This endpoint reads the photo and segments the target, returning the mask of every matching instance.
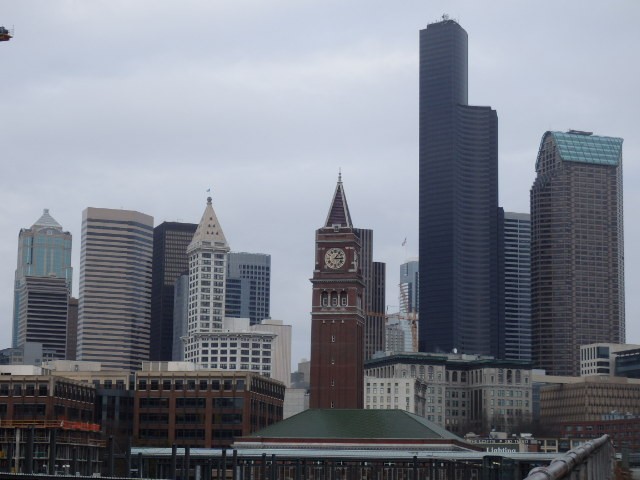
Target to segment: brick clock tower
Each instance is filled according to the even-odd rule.
[[[363,308],[364,286],[360,266],[360,241],[353,227],[340,175],[324,228],[316,230],[315,268],[311,281],[313,286],[311,319],[310,408],[325,408],[360,409],[364,407],[363,394],[364,370],[364,315]]]

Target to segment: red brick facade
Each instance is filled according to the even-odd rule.
[[[326,226],[316,231],[316,244],[315,267],[313,275],[311,349],[310,408],[363,408],[364,317],[363,306],[364,287],[359,263],[360,257],[360,242],[351,224],[341,182],[339,182]],[[337,209],[342,209],[343,216],[336,215]]]

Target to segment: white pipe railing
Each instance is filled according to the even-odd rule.
[[[610,480],[614,478],[615,452],[608,434],[601,437],[590,441],[568,452],[562,457],[553,461],[547,467],[537,467],[531,470],[525,480],[558,480],[563,479],[578,480]]]

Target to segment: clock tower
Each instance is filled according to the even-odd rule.
[[[324,227],[316,230],[315,267],[311,281],[313,286],[311,319],[310,408],[339,408],[346,409],[363,408],[364,356],[364,317],[363,306],[364,286],[360,266],[360,241],[352,223],[340,175]]]

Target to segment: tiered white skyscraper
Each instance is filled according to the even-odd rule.
[[[208,196],[206,208],[192,240],[187,249],[187,254],[189,258],[189,286],[187,335],[185,339],[185,360],[200,364],[206,368],[210,368],[209,345],[213,339],[212,334],[221,332],[225,315],[225,294],[227,254],[230,250],[223,232],[212,205],[212,198]]]

